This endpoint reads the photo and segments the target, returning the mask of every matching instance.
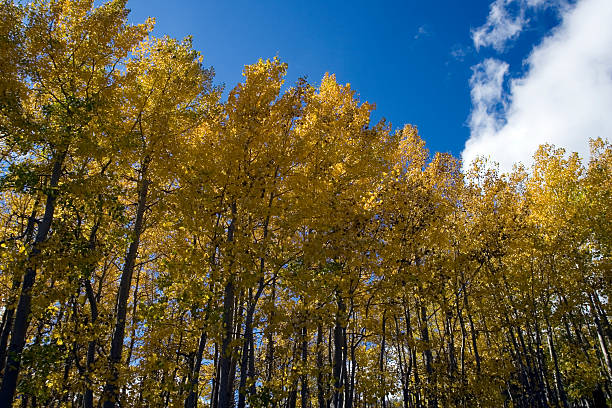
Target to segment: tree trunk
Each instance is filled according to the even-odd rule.
[[[121,276],[116,308],[117,314],[111,345],[109,360],[109,365],[110,377],[105,385],[102,398],[104,408],[113,408],[118,404],[119,392],[118,382],[119,380],[119,368],[121,361],[125,331],[127,311],[127,306],[135,263],[137,257],[140,239],[142,234],[144,216],[147,206],[147,201],[149,184],[148,175],[148,166],[150,162],[150,158],[145,158],[141,169],[136,216],[134,225],[131,235],[131,242],[127,251]]]
[[[94,406],[91,371],[95,360],[95,348],[97,343],[95,339],[92,339],[88,344],[86,359],[86,368],[87,384],[83,400],[83,408],[93,408]],[[89,301],[91,313],[92,323],[93,325],[97,321],[98,315],[97,301],[96,299],[89,279],[84,279],[85,288],[88,301]]]
[[[197,403],[199,376],[202,364],[203,354],[206,346],[207,338],[207,326],[210,310],[212,306],[212,298],[207,302],[206,311],[203,324],[204,323],[198,344],[198,348],[195,356],[192,369],[190,373],[189,382],[188,394],[184,404],[185,408],[197,408]],[[211,286],[211,293],[212,291],[212,284]]]
[[[421,315],[421,336],[425,347],[423,353],[425,364],[425,368],[427,375],[427,389],[426,393],[429,407],[437,407],[437,401],[433,387],[433,357],[430,342],[428,327],[427,310],[425,306],[421,305],[420,309]]]
[[[308,365],[308,338],[307,327],[303,326],[301,333],[302,338],[301,351],[302,370],[301,379],[301,408],[309,408],[309,394],[308,377],[306,372]]]
[[[334,408],[343,408],[343,394],[341,391],[343,384],[343,374],[345,367],[343,367],[344,359],[344,355],[346,347],[346,338],[343,336],[345,307],[344,303],[340,295],[338,293],[338,310],[336,318],[336,323],[334,329],[334,346],[333,367],[334,387],[333,400]]]
[[[233,334],[234,296],[235,298],[233,277],[230,278],[225,287],[224,293],[223,324],[225,330],[220,353],[219,401],[218,408],[230,408],[231,404],[230,387],[230,376],[232,356],[230,344],[233,338]]]
[[[326,408],[326,402],[324,385],[323,370],[323,356],[322,352],[323,342],[323,330],[322,325],[319,321],[317,328],[316,353],[317,375],[317,392],[318,408]]]
[[[564,408],[569,408],[569,403],[568,403],[566,394],[564,389],[562,376],[559,368],[558,359],[555,346],[554,345],[552,329],[549,322],[546,318],[547,330],[547,337],[549,350],[551,359],[553,363],[554,369],[554,376],[557,394]]]
[[[379,360],[380,382],[380,391],[382,392],[381,403],[382,408],[386,408],[386,386],[385,382],[384,369],[386,341],[386,311],[384,309],[382,319],[382,338],[381,342]]]
[[[5,367],[7,352],[8,340],[12,329],[15,310],[14,301],[17,299],[13,296],[11,296],[8,301],[3,314],[2,323],[2,328],[0,336],[0,373],[2,375]],[[24,233],[24,244],[28,246],[33,238],[36,217],[39,200],[37,199],[35,203]],[[12,284],[11,293],[15,293],[19,288],[21,281],[20,277],[14,275]]]
[[[218,408],[230,408],[233,404],[233,397],[231,391],[230,377],[232,369],[232,363],[233,357],[230,345],[233,338],[234,322],[234,310],[235,296],[234,277],[231,270],[233,262],[231,258],[234,254],[229,254],[230,258],[229,263],[228,279],[224,291],[223,314],[223,326],[225,330],[219,357],[220,359],[219,369],[220,373],[219,384]],[[227,237],[228,243],[232,243],[234,239],[235,223],[235,218],[232,219],[228,228]],[[235,217],[236,209],[236,204],[232,203],[232,217]]]
[[[29,325],[32,295],[31,291],[36,279],[36,266],[30,266],[25,270],[20,296],[15,315],[11,339],[8,350],[7,361],[0,391],[0,408],[8,408],[12,406],[21,364],[21,355],[25,346],[27,330]],[[37,232],[29,260],[35,260],[41,251],[40,245],[47,240],[53,221],[57,197],[57,189],[62,171],[63,165],[67,152],[65,151],[55,157],[46,200],[44,215]]]

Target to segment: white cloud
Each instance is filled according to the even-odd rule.
[[[500,60],[489,58],[472,68],[473,74],[470,80],[471,92],[471,97],[473,106],[469,122],[470,128],[473,134],[481,135],[495,133],[499,128],[501,119],[497,113],[504,110],[506,105],[504,100],[503,87],[504,80],[509,68],[508,64]]]
[[[573,8],[564,8],[561,25],[532,50],[526,61],[528,70],[523,77],[511,80],[507,94],[503,90],[503,78],[507,70],[505,63],[495,60],[486,60],[475,67],[471,82],[473,107],[469,122],[471,135],[462,154],[462,159],[466,165],[478,156],[488,156],[499,163],[502,170],[506,171],[512,169],[512,164],[520,161],[527,165],[531,164],[531,157],[540,144],[549,143],[580,153],[582,157],[588,157],[588,139],[598,137],[612,139],[612,23],[612,0],[581,0]]]
[[[477,51],[481,48],[490,46],[499,51],[503,51],[508,42],[518,37],[530,20],[525,16],[530,9],[548,7],[561,7],[566,4],[564,0],[496,0],[490,6],[489,14],[485,24],[472,31],[472,38]]]

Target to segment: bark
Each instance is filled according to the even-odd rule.
[[[232,276],[225,286],[224,295],[223,317],[224,335],[219,359],[220,359],[219,369],[220,373],[219,384],[219,408],[228,408],[231,406],[230,383],[230,376],[232,356],[231,353],[232,351],[230,345],[233,335],[234,296],[235,298],[233,277]]]
[[[137,299],[139,287],[141,270],[143,268],[140,268],[137,274],[136,278],[135,287],[133,293],[132,321],[132,330],[130,336],[130,343],[128,349],[128,354],[126,360],[126,367],[130,365],[136,338],[136,329],[135,320],[137,308]]]
[[[612,381],[612,363],[607,344],[605,338],[605,334],[603,325],[600,319],[600,316],[596,309],[594,302],[594,297],[590,295],[590,303],[593,320],[595,324],[600,349],[608,378],[609,381]]]
[[[301,334],[302,338],[301,347],[301,353],[302,369],[303,371],[301,377],[301,408],[309,408],[309,395],[308,376],[306,372],[308,365],[308,337],[307,327],[303,326]]]
[[[230,408],[233,404],[233,398],[231,391],[230,377],[232,369],[232,351],[230,345],[233,338],[234,322],[234,310],[235,296],[234,277],[231,270],[232,266],[231,254],[230,254],[228,278],[224,291],[223,312],[223,320],[224,334],[219,359],[220,359],[219,368],[220,374],[219,383],[218,408]],[[228,228],[227,237],[228,243],[232,243],[234,239],[235,225],[235,218],[232,219]],[[232,203],[232,216],[235,217],[236,209],[236,204]]]
[[[433,390],[433,357],[430,342],[427,319],[427,308],[422,304],[420,308],[421,316],[421,336],[425,347],[423,353],[425,364],[425,368],[427,375],[427,383],[428,387],[426,392],[428,404],[431,408],[437,406],[437,399]]]
[[[21,355],[25,346],[26,335],[30,320],[30,316],[32,295],[31,291],[36,279],[36,265],[31,265],[26,268],[21,287],[21,292],[15,314],[5,370],[0,389],[0,408],[9,408],[14,398],[21,364]],[[57,198],[57,189],[62,172],[64,161],[67,154],[65,150],[54,158],[51,178],[49,183],[44,215],[35,237],[31,254],[29,258],[29,264],[37,258],[41,251],[40,245],[47,240],[53,221]]]
[[[380,386],[382,394],[382,398],[381,402],[382,408],[386,408],[386,387],[384,373],[384,362],[386,343],[386,310],[384,310],[382,318],[382,339],[381,343],[379,360],[380,380]]]
[[[350,381],[347,387],[347,391],[345,407],[348,408],[353,408],[353,403],[355,396],[355,379],[357,364],[355,352],[358,342],[355,342],[354,336],[352,336],[350,351],[351,352]]]
[[[397,316],[394,316],[396,335],[397,340],[396,343],[396,348],[398,357],[398,361],[400,373],[400,380],[402,391],[403,408],[408,408],[409,400],[408,388],[409,378],[407,377],[405,356],[404,351],[404,346],[401,340],[401,331],[399,326],[399,322]],[[352,354],[354,353],[354,350],[351,350]]]
[[[185,408],[197,408],[197,402],[199,378],[203,356],[207,340],[207,324],[212,303],[210,298],[206,307],[206,311],[204,319],[204,326],[201,333],[196,354],[194,357],[194,361],[189,379],[189,392],[184,404]]]
[[[274,331],[271,323],[267,326],[267,331],[266,335],[267,339],[266,362],[266,380],[270,381],[272,378],[274,370],[274,338],[273,340]],[[277,279],[273,278],[271,290],[270,301],[272,305],[272,309],[270,313],[270,322],[272,322],[274,318],[275,314],[276,290],[276,280]]]
[[[91,373],[93,364],[95,360],[95,350],[97,343],[95,339],[92,339],[88,344],[86,359],[86,365],[87,385],[83,400],[83,408],[93,408],[94,406],[92,383]],[[98,317],[98,311],[97,302],[89,279],[84,279],[86,294],[90,307],[92,323],[95,324]]]
[[[142,165],[139,183],[139,188],[135,222],[131,234],[131,242],[127,251],[121,276],[119,289],[117,299],[115,328],[112,337],[109,358],[109,365],[110,377],[105,385],[102,398],[104,408],[113,408],[118,404],[119,392],[118,382],[119,378],[119,368],[121,361],[125,331],[128,301],[140,240],[143,230],[144,215],[147,207],[148,190],[149,186],[148,174],[149,158],[145,158]]]
[[[296,376],[293,380],[290,387],[287,400],[287,408],[296,408],[297,402],[297,393],[298,383],[299,377]],[[292,364],[291,372],[295,372],[297,363],[297,343],[294,343],[293,348],[291,362],[292,360],[291,366]]]
[[[546,318],[547,330],[547,338],[550,355],[554,368],[554,376],[557,394],[564,408],[569,408],[569,404],[567,398],[564,388],[563,381],[559,367],[557,354],[553,339],[552,329],[548,320]]]
[[[541,338],[540,329],[537,319],[535,321],[535,336],[536,346],[535,344],[538,369],[541,377],[544,384],[546,401],[549,406],[552,403],[551,396],[551,390],[548,381],[547,369],[543,351]]]
[[[317,327],[316,353],[317,375],[317,399],[319,408],[326,408],[326,404],[324,384],[323,371],[323,356],[322,352],[323,342],[323,328],[320,322]]]
[[[336,317],[336,323],[334,329],[334,345],[333,368],[334,389],[333,400],[334,408],[343,408],[343,394],[341,391],[343,384],[343,373],[346,367],[343,367],[344,359],[344,355],[346,348],[346,338],[343,336],[345,307],[343,300],[339,294],[338,297],[338,311]]]
[[[475,327],[469,304],[466,286],[464,282],[463,291],[463,301],[465,310],[467,315],[470,328],[470,332],[473,352],[476,364],[477,374],[480,374],[481,370],[481,364],[477,341],[478,334]],[[462,271],[462,278],[465,283],[465,278]]]
[[[252,292],[249,288],[249,296],[248,307],[245,320],[245,328],[244,341],[241,359],[240,370],[239,396],[238,403],[238,408],[244,408],[246,405],[246,400],[247,390],[246,386],[247,380],[253,376],[254,372],[250,368],[250,363],[252,360],[254,366],[254,356],[250,356],[254,351],[253,347],[254,342],[253,327],[253,318],[258,299],[259,299],[264,288],[264,281],[262,276],[259,282],[257,293],[253,296]],[[252,393],[252,389],[248,391]]]
[[[8,304],[3,314],[2,327],[2,331],[0,335],[0,373],[3,373],[5,367],[6,357],[8,342],[11,331],[13,325],[13,321],[15,309],[12,305],[12,300],[9,300]],[[17,281],[17,284],[13,284],[12,290],[17,290],[19,284]]]
[[[189,381],[189,392],[184,404],[185,408],[197,408],[197,403],[199,376],[204,350],[206,345],[207,337],[207,330],[203,328],[198,344],[198,348],[194,360],[193,368],[191,372],[191,377]]]
[[[211,408],[218,408],[218,402],[220,373],[219,362],[220,364],[219,355],[219,350],[218,345],[216,342],[214,348],[215,349],[214,356],[215,375],[213,379],[211,399]]]
[[[2,328],[0,336],[0,373],[3,373],[5,367],[7,352],[8,340],[12,329],[15,310],[14,303],[16,299],[15,297],[11,296],[8,301],[3,314],[2,323]],[[28,219],[28,222],[23,236],[25,237],[25,244],[28,245],[33,238],[38,204],[40,203],[36,199],[32,213]],[[15,293],[19,289],[21,278],[14,275],[12,284],[11,293]]]
[[[238,297],[234,306],[235,313],[234,320],[234,335],[233,339],[241,338],[241,329],[243,317],[243,308],[244,310],[243,301],[244,294],[242,290]],[[230,406],[233,407],[234,405],[235,385],[235,381],[237,365],[237,357],[234,352],[233,347],[232,349],[230,365],[229,384]]]

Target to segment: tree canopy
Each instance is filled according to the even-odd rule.
[[[286,65],[277,58],[248,65],[226,100],[190,39],[154,38],[152,19],[135,26],[127,22],[126,0],[113,0],[98,6],[91,0],[38,0],[25,4],[4,0],[0,2],[0,332],[0,407],[272,407],[300,408],[407,407],[598,407],[612,402],[612,327],[608,319],[612,262],[612,144],[602,139],[593,140],[590,162],[551,145],[540,146],[530,170],[517,165],[510,174],[499,174],[489,162],[476,160],[467,172],[451,154],[430,155],[413,125],[394,131],[388,122],[372,123],[373,105],[361,102],[355,91],[327,73],[317,85],[302,79],[285,85]]]

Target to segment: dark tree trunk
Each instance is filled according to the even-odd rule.
[[[95,349],[97,342],[92,339],[88,344],[86,359],[86,367],[87,385],[83,400],[83,408],[93,408],[94,404],[91,373],[95,358]],[[92,322],[94,325],[97,320],[98,316],[97,300],[96,299],[89,279],[84,279],[86,293],[90,306]]]
[[[316,353],[317,375],[317,392],[318,408],[326,408],[326,403],[324,383],[323,370],[323,356],[322,352],[323,342],[323,328],[320,322],[317,327]]]
[[[7,352],[8,340],[12,329],[15,310],[14,303],[16,299],[15,297],[11,296],[8,301],[3,314],[2,323],[2,328],[0,336],[0,373],[2,375],[5,367]],[[38,205],[40,201],[36,200],[33,211],[29,218],[24,234],[25,240],[24,239],[26,245],[30,245],[33,236]],[[11,293],[15,293],[18,289],[21,283],[20,281],[20,277],[14,275],[12,284]]]
[[[425,368],[427,375],[427,400],[430,407],[437,407],[437,399],[433,387],[433,358],[429,335],[427,317],[427,310],[425,306],[421,305],[420,309],[421,317],[420,315],[421,323],[421,336],[425,347],[423,354],[425,362]]]
[[[301,334],[302,338],[301,346],[301,350],[302,370],[304,370],[301,376],[301,408],[309,408],[310,405],[309,402],[310,399],[309,394],[308,377],[305,371],[308,366],[308,337],[307,327],[303,326]]]
[[[246,405],[246,399],[247,391],[246,384],[248,379],[254,378],[254,345],[253,322],[253,318],[257,303],[262,293],[265,286],[263,275],[259,281],[257,291],[253,297],[251,289],[249,289],[249,298],[247,311],[245,321],[245,328],[244,341],[240,367],[240,374],[239,393],[238,408],[244,408]],[[249,392],[253,395],[255,386],[253,382],[250,387]],[[261,269],[263,274],[264,262],[262,258],[261,263]]]
[[[214,357],[215,375],[213,379],[211,399],[211,408],[217,408],[218,406],[219,384],[220,380],[219,351],[219,347],[217,343],[215,343],[214,350],[215,348]]]
[[[229,254],[230,258],[229,263],[228,280],[225,286],[224,292],[223,311],[223,320],[224,334],[219,359],[220,359],[219,368],[220,374],[219,383],[218,408],[230,408],[233,404],[233,397],[231,394],[231,376],[233,356],[230,345],[233,338],[235,296],[234,277],[231,270],[233,262],[231,258],[234,254]],[[228,228],[227,237],[228,243],[232,243],[234,239],[235,221],[233,217]],[[235,217],[236,209],[236,204],[232,203],[232,216]]]
[[[207,326],[210,310],[212,306],[212,300],[209,300],[207,304],[202,331],[200,337],[198,344],[198,348],[194,357],[194,361],[192,367],[189,377],[189,383],[188,394],[184,404],[185,408],[197,408],[197,402],[199,379],[203,356],[205,350],[207,339]],[[212,284],[211,286],[211,292],[212,290]]]
[[[230,376],[232,356],[232,351],[230,345],[233,338],[233,334],[234,296],[235,298],[233,277],[232,276],[225,286],[224,295],[223,320],[224,331],[225,330],[219,357],[220,361],[219,368],[220,373],[219,384],[219,401],[218,408],[230,408],[231,404],[230,385]]]
[[[344,335],[344,323],[346,308],[343,300],[338,293],[338,310],[336,318],[336,323],[334,329],[334,346],[333,367],[334,387],[333,400],[334,408],[343,408],[343,393],[340,391],[343,386],[344,370],[345,372],[344,361],[344,355],[346,351],[346,339]]]
[[[386,311],[384,309],[382,319],[382,336],[380,350],[379,360],[380,382],[380,389],[382,392],[382,397],[381,404],[382,408],[387,408],[386,399],[386,388],[384,372],[385,364],[386,340]]]
[[[141,170],[139,185],[138,198],[135,222],[131,234],[131,242],[127,251],[121,276],[116,309],[117,313],[114,331],[111,342],[111,347],[109,357],[109,365],[110,377],[105,385],[103,393],[103,404],[104,408],[113,408],[118,404],[119,392],[119,387],[117,383],[119,378],[119,366],[121,362],[125,332],[127,308],[133,273],[138,252],[141,235],[142,235],[144,216],[147,206],[147,201],[149,184],[148,175],[148,166],[151,159],[145,158]]]
[[[562,404],[564,408],[569,408],[569,404],[567,398],[564,387],[563,382],[562,376],[559,368],[558,359],[554,343],[552,329],[548,320],[546,318],[547,330],[547,338],[550,355],[551,359],[553,363],[555,384],[558,397]]]
[[[36,266],[30,266],[26,269],[23,279],[20,296],[15,315],[11,338],[8,350],[7,360],[4,374],[0,388],[0,408],[8,408],[12,406],[21,364],[21,356],[24,348],[30,317],[32,295],[31,291],[36,279]],[[57,190],[62,171],[63,165],[67,152],[65,151],[55,157],[46,200],[44,216],[39,225],[29,260],[35,260],[41,251],[40,245],[47,240],[53,221],[57,198]]]

